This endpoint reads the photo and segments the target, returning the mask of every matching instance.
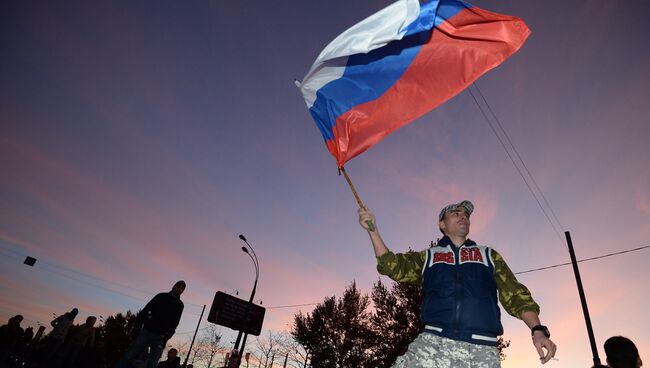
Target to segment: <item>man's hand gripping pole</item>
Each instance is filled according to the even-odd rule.
[[[356,200],[360,208],[364,209],[365,211],[365,207],[360,199],[358,194],[346,171],[345,171],[344,167],[340,167],[339,170],[339,174],[342,172],[348,184],[351,189]],[[371,220],[367,220],[366,223],[368,225],[368,229],[371,233],[375,231],[375,227]]]

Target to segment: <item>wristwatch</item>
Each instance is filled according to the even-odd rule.
[[[531,335],[534,335],[535,330],[536,331],[540,331],[548,338],[550,338],[550,333],[547,327],[543,325],[535,325],[531,330]]]

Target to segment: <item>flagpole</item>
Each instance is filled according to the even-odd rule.
[[[365,210],[366,209],[361,200],[352,182],[344,168],[345,167],[340,167],[339,169],[343,174],[360,208],[364,209]],[[374,224],[369,220],[367,220],[366,223],[368,226],[368,230],[372,232],[374,232],[375,228]]]

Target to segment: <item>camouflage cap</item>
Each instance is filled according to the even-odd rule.
[[[454,204],[452,204],[448,205],[442,209],[439,215],[439,221],[442,221],[443,218],[446,213],[455,211],[458,207],[463,207],[467,211],[468,215],[471,215],[474,209],[474,206],[470,201],[466,200],[462,200],[464,201]]]

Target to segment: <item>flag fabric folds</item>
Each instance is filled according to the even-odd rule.
[[[460,92],[483,74],[501,63],[521,47],[531,32],[520,18],[486,11],[459,0],[431,0],[421,5],[418,0],[400,0],[352,27],[333,40],[320,54],[302,82],[295,81],[302,93],[307,105],[325,140],[328,149],[341,167],[352,158],[362,153],[389,134],[443,103]]]

